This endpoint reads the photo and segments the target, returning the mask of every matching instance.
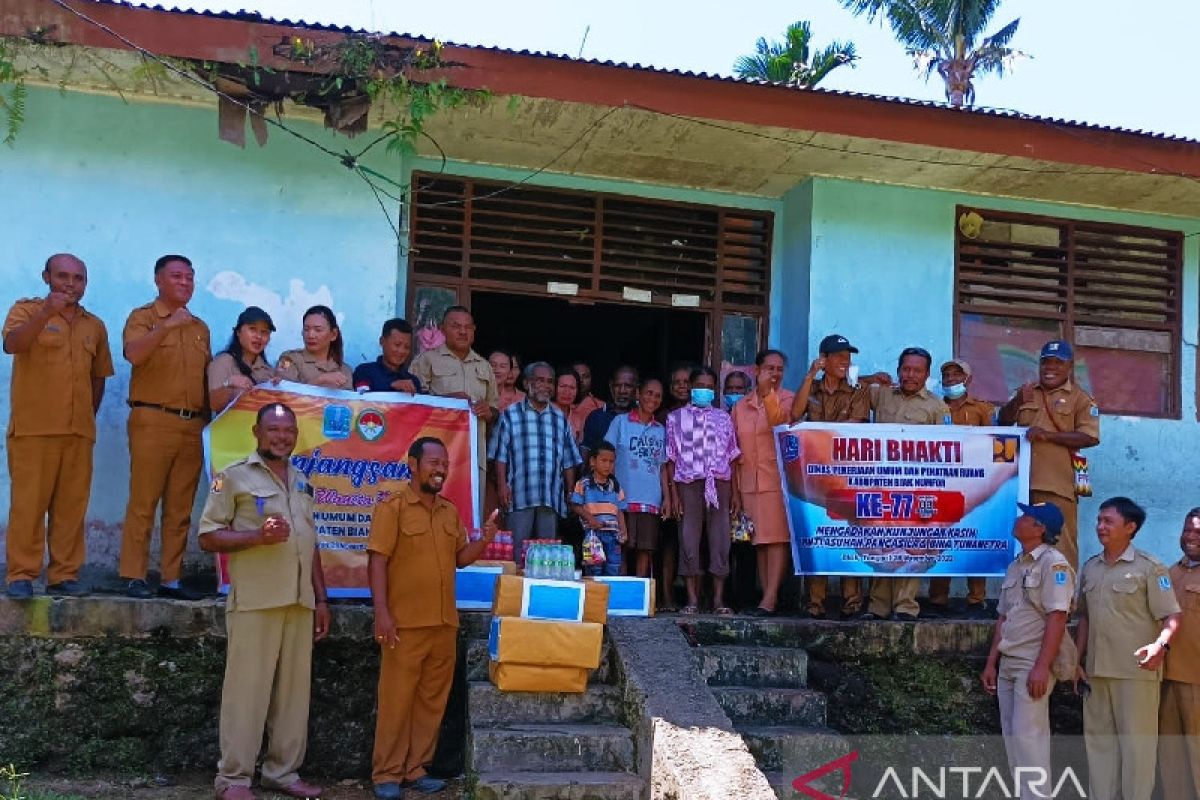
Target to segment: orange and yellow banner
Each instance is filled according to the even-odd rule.
[[[466,401],[389,392],[362,394],[286,382],[276,385],[260,385],[244,393],[205,429],[205,451],[209,478],[254,451],[256,443],[252,430],[259,407],[279,401],[290,407],[297,416],[299,434],[291,464],[308,478],[314,490],[316,530],[327,587],[331,597],[368,597],[366,544],[375,503],[405,484],[410,476],[406,452],[415,438],[433,436],[444,442],[450,454],[450,469],[441,494],[458,508],[466,527],[477,527],[478,471],[475,464],[476,421]],[[219,565],[221,587],[228,585],[223,564]]]

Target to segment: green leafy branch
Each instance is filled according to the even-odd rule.
[[[0,110],[3,114],[4,143],[11,146],[25,120],[27,89],[24,82],[25,72],[17,67],[15,61],[16,57],[15,48],[8,40],[0,40],[0,86],[4,87],[0,92]],[[0,777],[5,777],[5,773],[0,772]]]

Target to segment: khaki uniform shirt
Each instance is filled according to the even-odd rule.
[[[1086,433],[1099,441],[1099,409],[1094,401],[1087,393],[1069,382],[1047,393],[1040,385],[1035,387],[1033,401],[1019,406],[1015,424],[1028,427],[1036,426],[1049,431]],[[1070,449],[1050,442],[1033,442],[1031,454],[1030,490],[1049,492],[1071,500],[1075,499],[1075,480]]]
[[[409,369],[432,395],[442,396],[463,392],[474,402],[486,401],[490,407],[499,407],[498,385],[489,362],[472,349],[465,359],[458,359],[444,343],[436,348],[424,351],[414,359]],[[481,418],[477,422],[477,451],[479,468],[483,469],[486,463],[487,424]]]
[[[1041,544],[1030,553],[1022,553],[1008,566],[1001,591],[997,611],[1002,618],[999,651],[1003,656],[1032,664],[1037,660],[1046,626],[1046,617],[1049,613],[1059,611],[1070,613],[1075,590],[1075,577],[1065,556],[1051,545]]]
[[[213,390],[227,386],[226,382],[234,377],[243,375],[231,354],[224,352],[217,355],[209,364],[207,368],[208,386]],[[252,374],[251,379],[256,384],[270,382],[274,376],[274,371],[266,360],[260,356],[253,363],[249,364]]]
[[[973,426],[992,426],[995,408],[991,403],[968,396],[958,408],[948,405],[951,417],[951,422],[956,425]]]
[[[1200,684],[1200,564],[1189,566],[1182,560],[1170,568],[1169,574],[1181,612],[1180,627],[1172,638],[1165,662],[1164,679],[1192,684]]]
[[[1151,672],[1140,668],[1134,655],[1136,650],[1155,641],[1161,632],[1161,620],[1180,611],[1166,567],[1152,556],[1137,549],[1131,544],[1113,565],[1108,565],[1100,553],[1085,562],[1080,574],[1078,606],[1081,614],[1088,617],[1088,636],[1085,669],[1090,677],[1160,681],[1161,670]]]
[[[866,422],[870,419],[871,401],[870,387],[862,382],[853,388],[844,378],[831,392],[826,389],[823,381],[815,381],[810,392],[805,419],[814,422]]]
[[[282,516],[292,528],[288,540],[276,544],[258,545],[227,554],[230,584],[226,611],[251,611],[298,605],[311,609],[315,608],[312,567],[316,544],[313,489],[304,476],[289,464],[285,486],[255,451],[246,458],[231,465],[215,477],[209,491],[198,530],[201,535],[218,530],[253,531],[260,528],[269,515]]]
[[[912,396],[905,395],[899,387],[878,386],[872,395],[872,407],[875,413],[875,423],[918,424],[944,424],[949,416],[949,411],[944,402],[924,388]]]
[[[387,557],[388,596],[387,603],[393,622],[398,629],[444,626],[458,627],[459,621],[455,598],[456,562],[458,552],[467,545],[466,531],[453,504],[441,497],[436,498],[432,510],[422,504],[416,491],[408,485],[375,506],[367,547],[369,551]]]
[[[128,399],[132,402],[150,403],[170,408],[200,412],[208,407],[205,379],[205,370],[211,358],[209,327],[202,321],[194,317],[191,322],[169,331],[148,359],[132,368]],[[151,329],[163,323],[171,313],[159,299],[134,310],[126,321],[122,343],[127,344],[146,335]]]
[[[317,378],[327,373],[341,373],[345,379],[344,389],[352,389],[352,369],[345,363],[339,364],[331,359],[319,360],[303,348],[284,352],[277,361],[277,371],[282,379],[311,385],[315,385]]]
[[[76,435],[95,442],[96,433],[92,379],[109,377],[114,373],[106,328],[102,321],[79,306],[71,322],[59,313],[48,320],[28,350],[14,355],[10,393],[11,410],[7,436]],[[38,297],[18,301],[10,310],[3,328],[4,337],[42,310],[44,301]]]

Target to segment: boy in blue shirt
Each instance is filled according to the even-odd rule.
[[[621,574],[621,549],[627,538],[624,514],[626,502],[618,481],[613,475],[616,459],[616,449],[609,441],[601,441],[589,456],[590,472],[577,482],[570,499],[572,511],[581,518],[585,531],[595,533],[603,545],[606,560],[603,565],[584,565],[584,574],[615,576]]]

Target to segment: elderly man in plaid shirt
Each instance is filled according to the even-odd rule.
[[[532,534],[537,538],[554,538],[559,518],[567,515],[567,487],[574,487],[576,470],[582,461],[569,421],[550,401],[554,389],[555,375],[551,366],[543,361],[528,364],[523,373],[527,392],[525,399],[508,407],[501,414],[488,456],[495,462],[500,501],[508,512],[507,523],[512,533],[515,553],[521,553],[523,542]]]

